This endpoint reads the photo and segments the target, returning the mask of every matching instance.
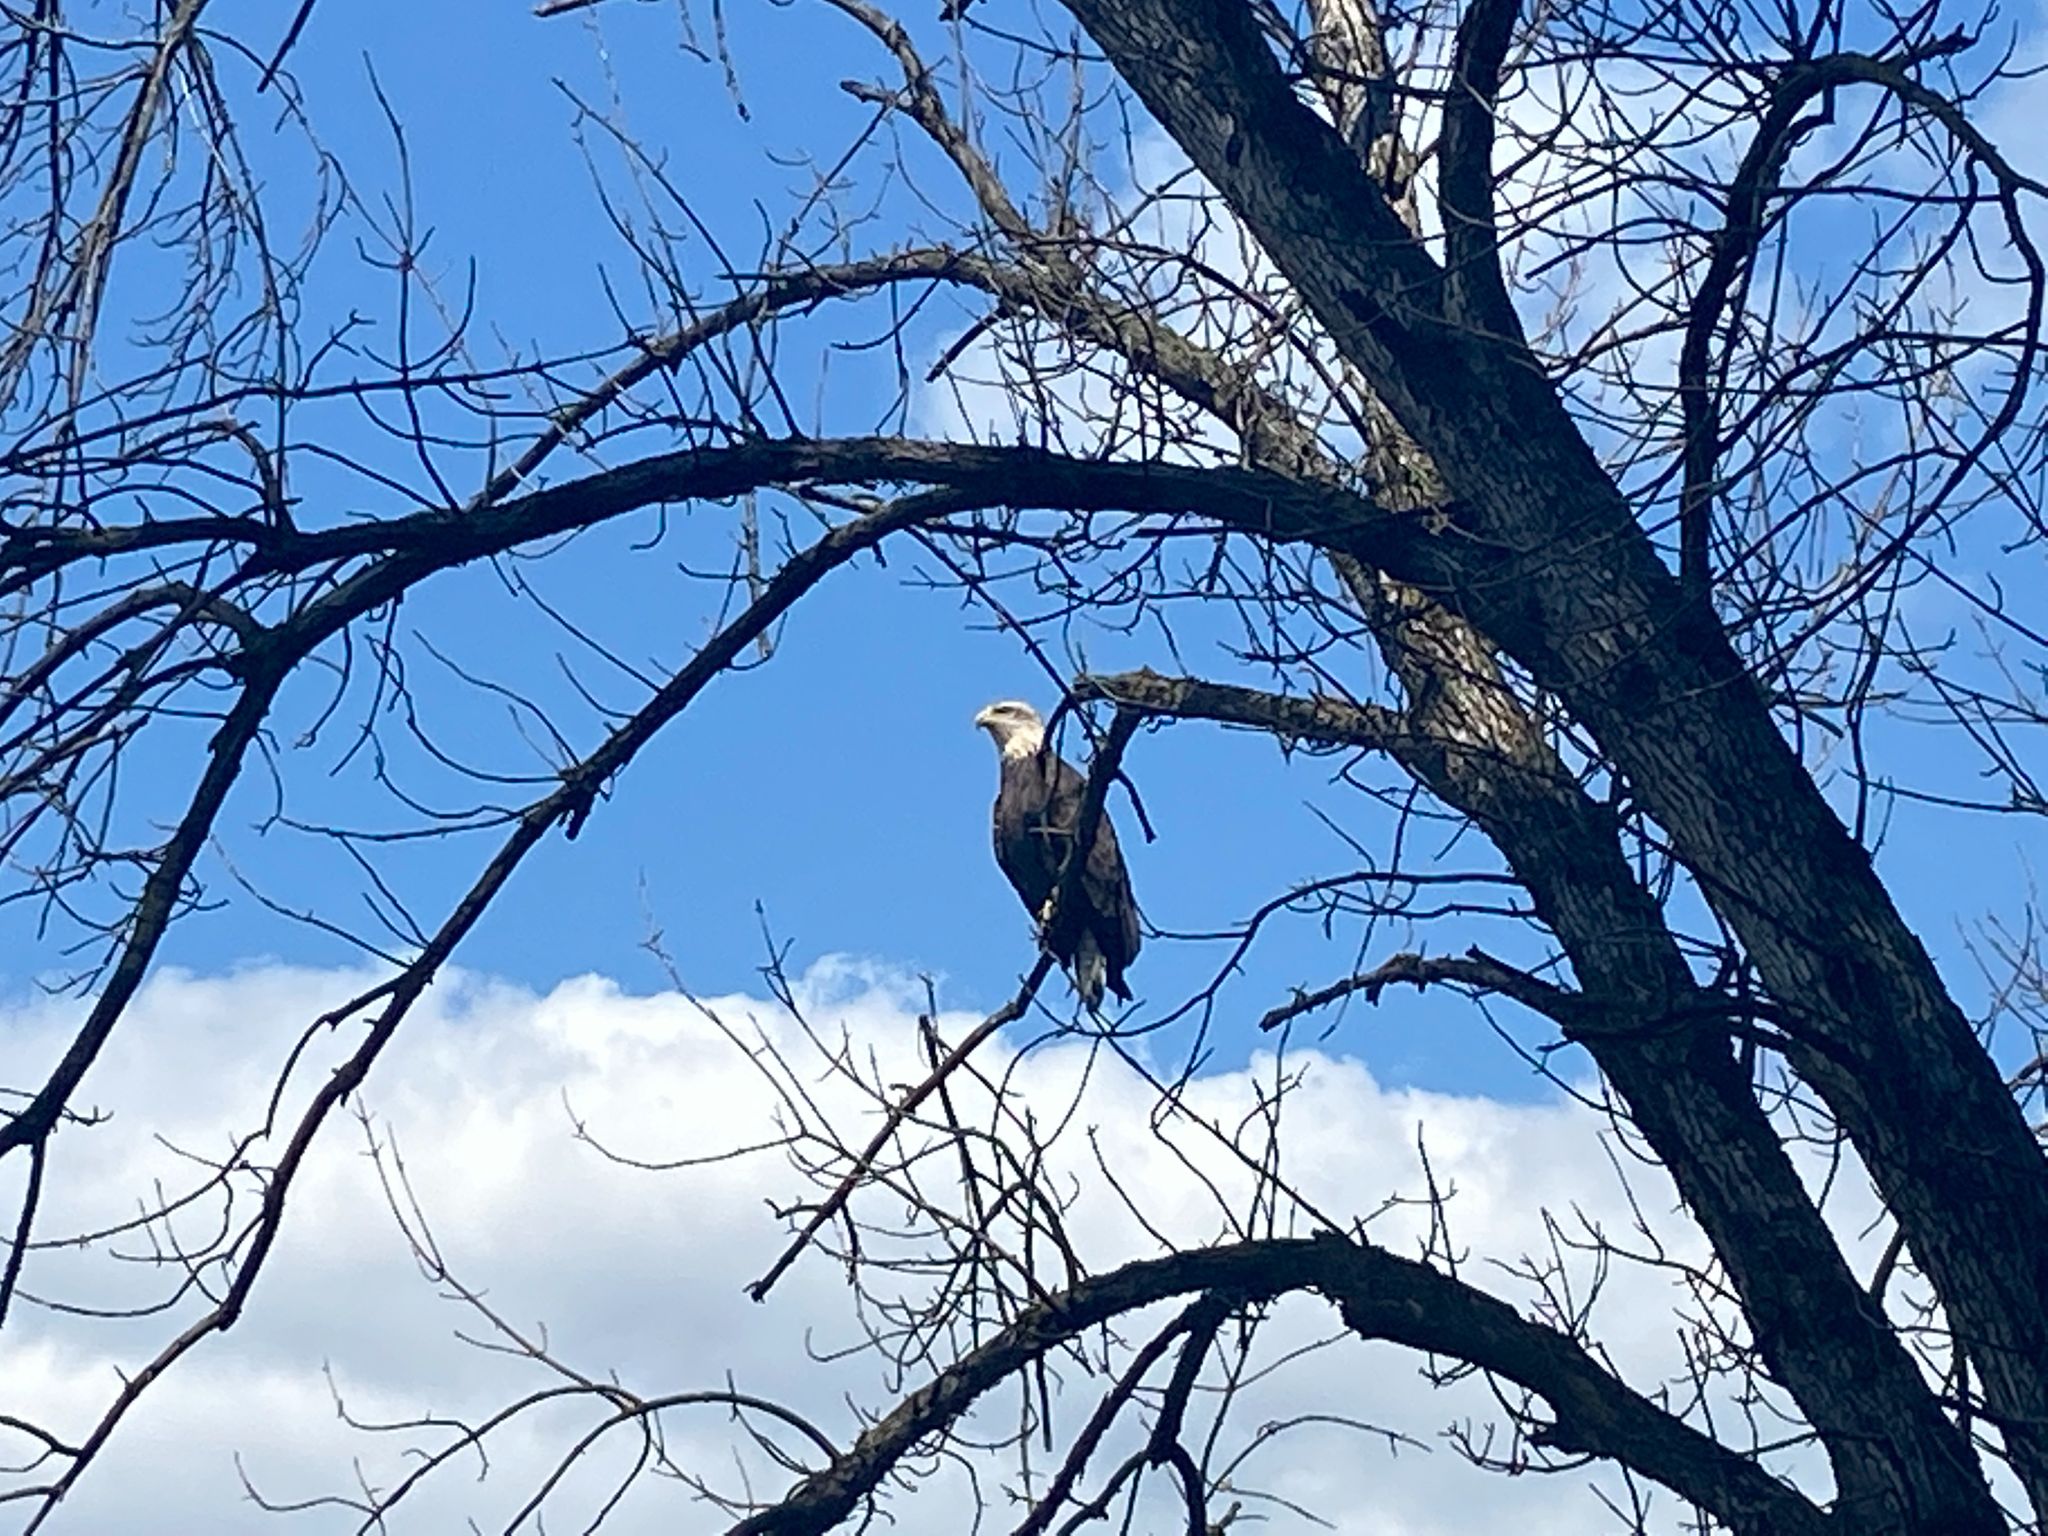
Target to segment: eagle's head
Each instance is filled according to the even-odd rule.
[[[1044,726],[1041,718],[1033,707],[1021,701],[1007,700],[988,704],[973,717],[975,726],[988,731],[1002,756],[1011,759],[1034,756],[1043,748]]]

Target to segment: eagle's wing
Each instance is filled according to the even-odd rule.
[[[993,839],[997,862],[1034,918],[1051,892],[1064,849],[1052,847],[1045,831],[1049,787],[1035,764],[1005,764],[993,815]]]
[[[1107,805],[1096,828],[1082,874],[1082,891],[1091,915],[1090,927],[1114,974],[1120,974],[1137,954],[1141,940],[1139,915]],[[1051,821],[1070,839],[1076,834],[1086,787],[1084,775],[1063,760],[1055,760]],[[1055,872],[1067,853],[1065,842],[1054,849]]]
[[[1090,906],[1121,939],[1120,952],[1114,957],[1119,970],[1128,965],[1140,948],[1139,914],[1115,833],[1106,809],[1098,824],[1084,874],[1084,886]]]

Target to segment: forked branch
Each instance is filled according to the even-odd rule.
[[[1326,1297],[1359,1339],[1385,1341],[1473,1364],[1536,1394],[1551,1406],[1552,1422],[1538,1433],[1541,1443],[1559,1450],[1616,1459],[1708,1511],[1736,1532],[1796,1536],[1832,1536],[1834,1525],[1824,1513],[1749,1459],[1728,1450],[1616,1379],[1573,1341],[1476,1288],[1421,1264],[1332,1233],[1308,1239],[1276,1239],[1224,1245],[1131,1264],[1079,1284],[1050,1303],[1031,1305],[1015,1322],[906,1399],[828,1467],[798,1483],[781,1501],[732,1526],[727,1536],[821,1536],[854,1513],[913,1448],[955,1423],[983,1394],[1068,1342],[1125,1314],[1176,1296],[1197,1295],[1234,1308],[1308,1290]]]

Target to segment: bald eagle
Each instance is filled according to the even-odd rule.
[[[1043,924],[1076,831],[1085,790],[1084,776],[1048,748],[1041,716],[1027,703],[1001,700],[978,712],[974,724],[990,733],[1000,755],[1000,781],[993,814],[993,839],[997,862],[1037,922]],[[1124,1002],[1132,1000],[1123,975],[1140,949],[1139,916],[1115,834],[1106,811],[1098,821],[1078,888],[1083,908],[1077,928],[1065,923],[1057,925],[1076,935],[1054,954],[1067,971],[1089,1011],[1098,1011],[1105,986]]]

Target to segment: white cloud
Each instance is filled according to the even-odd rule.
[[[375,1072],[366,1098],[379,1136],[395,1142],[446,1263],[504,1319],[580,1369],[648,1394],[735,1386],[798,1407],[842,1445],[862,1427],[847,1403],[882,1411],[930,1374],[919,1366],[891,1385],[868,1354],[821,1360],[864,1337],[838,1265],[810,1254],[761,1307],[741,1294],[785,1241],[770,1205],[812,1195],[777,1151],[661,1174],[620,1167],[574,1136],[577,1120],[618,1154],[651,1161],[696,1156],[769,1139],[797,1093],[856,1143],[876,1125],[877,1105],[827,1066],[823,1047],[890,1085],[922,1077],[915,992],[886,972],[828,963],[798,983],[803,1020],[760,1000],[633,996],[592,977],[538,995],[470,976],[436,989]],[[480,1412],[560,1381],[536,1365],[462,1344],[488,1324],[424,1280],[383,1198],[360,1126],[334,1122],[295,1194],[285,1235],[238,1328],[205,1343],[155,1389],[51,1527],[52,1531],[353,1529],[354,1517],[334,1508],[281,1521],[241,1500],[234,1458],[272,1499],[349,1493],[356,1472],[385,1487],[410,1468],[405,1450],[446,1436],[354,1432],[336,1418],[323,1364],[353,1416],[381,1423]],[[1496,1265],[1552,1251],[1545,1211],[1569,1234],[1584,1220],[1623,1234],[1632,1222],[1592,1112],[1569,1103],[1533,1107],[1381,1087],[1361,1062],[1304,1054],[1287,1065],[1304,1076],[1283,1113],[1284,1166],[1308,1199],[1341,1220],[1423,1193],[1421,1137],[1469,1278],[1526,1305],[1530,1286]],[[1249,1457],[1245,1480],[1358,1532],[1449,1533],[1512,1519],[1527,1532],[1576,1530],[1602,1518],[1581,1478],[1505,1478],[1469,1469],[1441,1438],[1446,1425],[1498,1418],[1482,1382],[1433,1390],[1404,1351],[1346,1341],[1293,1361],[1243,1394],[1221,1444],[1240,1448],[1270,1419],[1325,1412],[1405,1432],[1437,1447],[1427,1455],[1329,1424],[1281,1437]],[[277,1064],[306,1019],[362,982],[357,976],[263,968],[221,978],[166,977],[148,989],[89,1091],[114,1119],[59,1138],[46,1237],[135,1208],[157,1181],[189,1182],[191,1169],[155,1138],[214,1152],[258,1112]],[[1184,1243],[1214,1240],[1245,1214],[1254,1180],[1243,1161],[1184,1119],[1154,1135],[1155,1091],[1127,1066],[1076,1041],[1052,1044],[1023,1059],[999,1039],[975,1057],[990,1080],[1004,1072],[1049,1135],[1053,1182],[1077,1191],[1068,1230],[1092,1271],[1158,1249],[1102,1173],[1143,1202],[1146,1223]],[[0,1408],[79,1434],[117,1383],[180,1325],[171,1318],[99,1324],[28,1309],[0,1348]],[[599,1415],[588,1401],[560,1404],[493,1437],[488,1479],[470,1454],[424,1482],[391,1530],[499,1529]],[[1651,1387],[1680,1363],[1668,1275],[1623,1267],[1610,1277],[1595,1329],[1640,1385]],[[720,1487],[780,1491],[789,1478],[746,1450],[723,1410],[697,1408],[666,1419],[671,1458]],[[27,1288],[135,1299],[164,1280],[152,1267],[111,1264],[106,1248],[36,1256]],[[617,1430],[548,1504],[548,1529],[582,1529],[639,1446]],[[1184,1096],[1196,1116],[1236,1133],[1275,1077],[1271,1058],[1195,1081]],[[674,1482],[646,1479],[604,1529],[628,1532],[723,1523]],[[1262,1360],[1338,1330],[1329,1308],[1304,1297],[1283,1306],[1259,1343]],[[0,1021],[20,1057],[47,1057],[65,1035],[66,1011],[44,1004]],[[1636,1199],[1678,1254],[1699,1253],[1661,1176],[1633,1169]],[[956,1530],[964,1483],[893,1500],[904,1530]],[[1411,1205],[1376,1218],[1371,1233],[1395,1251],[1414,1252],[1428,1217]],[[1070,1433],[1102,1387],[1066,1367],[1058,1423]],[[939,1198],[959,1197],[950,1154],[912,1170]],[[298,1073],[296,1101],[352,1041],[343,1033]],[[1006,1391],[983,1408],[985,1425],[1015,1425],[1019,1401]],[[860,1209],[881,1225],[903,1219],[902,1202],[871,1193]],[[962,1080],[955,1105],[986,1123],[987,1099]],[[1275,1529],[1307,1527],[1280,1507],[1247,1501]],[[776,1052],[792,1065],[779,1093],[763,1063]],[[956,1041],[975,1021],[948,1016],[939,1028]],[[1577,1287],[1593,1265],[1567,1253]],[[196,1240],[208,1217],[180,1224]]]

